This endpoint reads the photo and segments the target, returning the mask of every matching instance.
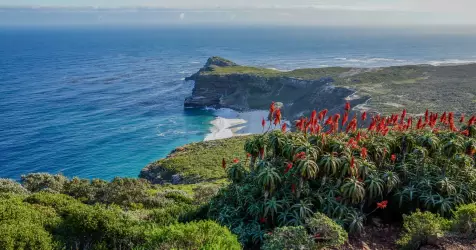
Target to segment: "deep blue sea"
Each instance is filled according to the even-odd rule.
[[[136,177],[143,166],[167,155],[173,148],[186,143],[203,140],[210,127],[209,123],[213,118],[213,111],[199,110],[184,110],[182,100],[192,92],[193,83],[182,80],[198,70],[210,56],[219,55],[243,64],[256,65],[284,70],[305,67],[346,66],[374,67],[381,66],[426,63],[435,64],[476,62],[476,34],[442,34],[421,31],[393,30],[270,27],[264,28],[226,27],[191,27],[93,28],[80,27],[62,28],[0,28],[0,177],[19,179],[21,175],[30,172],[62,173],[71,177],[111,179],[116,176]]]

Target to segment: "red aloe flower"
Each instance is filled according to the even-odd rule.
[[[377,203],[377,208],[380,209],[385,209],[387,207],[388,203],[387,199],[386,201],[385,199],[384,201]]]
[[[280,109],[277,109],[275,112],[274,126],[275,125],[280,124],[281,122],[281,113]]]
[[[350,167],[353,169],[355,166],[355,159],[353,155],[350,162]]]
[[[440,118],[440,122],[444,124],[447,124],[447,119],[446,121],[447,117],[447,113],[445,111]]]
[[[225,169],[226,167],[226,162],[224,158],[222,160],[222,168]]]
[[[320,233],[316,233],[313,237],[316,239],[317,239],[321,238],[321,234]]]
[[[366,159],[368,155],[368,152],[366,148],[364,147],[362,147],[361,152],[361,157],[364,159]]]
[[[391,156],[391,160],[394,164],[396,160],[396,158],[397,158],[395,154],[392,154]]]
[[[358,132],[356,138],[357,142],[361,142],[360,141],[362,137],[360,132]]]
[[[476,115],[474,115],[469,119],[468,124],[468,126],[471,126],[475,124],[476,122]]]
[[[332,118],[334,117],[331,116],[329,117],[328,118],[325,122],[325,125],[332,125],[333,123],[333,119]]]
[[[423,127],[422,121],[422,117],[420,117],[417,124],[417,129],[422,129]]]
[[[259,151],[261,158],[262,159],[264,159],[264,148],[260,148]]]
[[[249,153],[247,153],[246,156],[247,159],[251,157],[251,154]]]
[[[345,124],[346,124],[348,120],[348,112],[345,112],[343,116],[342,122],[342,126],[343,128]]]
[[[275,102],[274,101],[270,104],[269,113],[272,114],[275,112]]]
[[[367,113],[365,112],[363,112],[361,116],[361,120],[363,121],[366,120],[367,116]]]
[[[469,136],[469,130],[467,129],[461,132],[461,134],[465,136]]]
[[[460,123],[464,123],[465,119],[465,114],[461,114],[460,121],[459,120]]]
[[[263,128],[263,130],[266,124],[266,122],[264,118],[262,118],[262,120],[261,124]]]
[[[315,110],[313,110],[311,114],[311,121],[313,122],[317,120],[317,111]]]
[[[329,110],[325,109],[319,112],[318,120],[322,121],[326,115],[328,111]]]
[[[233,161],[233,163],[239,163],[239,159],[235,158]]]
[[[286,168],[284,172],[285,174],[291,170],[293,166],[293,163],[289,162],[291,163],[288,163]]]
[[[284,134],[286,132],[287,128],[287,124],[285,123],[284,122],[281,128],[281,130]]]
[[[346,112],[350,111],[351,107],[350,103],[348,102],[346,102],[345,107],[345,111],[348,111]]]

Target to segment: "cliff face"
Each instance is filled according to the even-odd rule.
[[[348,99],[351,103],[355,111],[366,110],[386,114],[400,111],[405,107],[410,114],[421,114],[428,108],[435,112],[441,112],[452,110],[467,114],[476,112],[476,64],[442,66],[420,65],[401,66],[378,68],[347,68],[337,67],[310,69],[299,69],[285,72],[257,67],[242,66],[225,59],[213,56],[198,72],[186,79],[196,82],[191,96],[185,99],[185,107],[190,108],[212,107],[217,108],[230,108],[240,111],[244,111],[252,109],[267,109],[272,101],[282,102],[285,106],[283,112],[287,119],[291,120],[314,109],[322,109],[326,108],[333,113],[339,111]]]
[[[267,109],[272,100],[284,103],[285,107],[282,112],[289,118],[294,118],[314,108],[336,109],[344,106],[345,99],[354,93],[352,89],[332,85],[337,74],[326,76],[316,76],[316,79],[302,79],[277,71],[240,66],[226,60],[214,57],[209,59],[206,65],[199,72],[186,79],[195,81],[195,86],[191,96],[185,99],[185,107],[190,108],[210,107],[217,108],[229,108],[240,111],[255,109]],[[367,97],[352,100],[353,105],[367,101]]]

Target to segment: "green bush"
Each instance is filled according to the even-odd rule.
[[[306,227],[308,228],[312,235],[314,235],[319,247],[335,247],[343,244],[348,240],[348,235],[346,231],[339,225],[331,219],[323,214],[318,212],[312,217],[306,221]]]
[[[194,201],[197,203],[205,203],[210,201],[218,192],[220,188],[219,186],[215,185],[207,185],[203,184],[205,185],[200,185],[193,189],[194,195]]]
[[[473,239],[476,238],[476,203],[472,203],[472,204],[463,205],[457,208],[458,209],[454,212],[453,229],[469,238]]]
[[[61,223],[61,219],[56,213],[54,209],[48,207],[26,203],[22,201],[23,196],[9,195],[11,196],[2,196],[0,199],[0,249],[10,250],[23,249],[27,250],[28,249],[34,250],[35,249],[53,249],[54,245],[53,238],[49,231],[53,230]]]
[[[115,204],[126,207],[132,204],[137,203],[141,203],[148,199],[150,195],[148,192],[151,187],[149,182],[143,179],[123,178],[116,177],[101,190],[100,194],[97,198],[98,202],[109,204]]]
[[[14,222],[4,223],[0,222],[0,249],[5,250],[49,250],[54,249],[55,244],[53,243],[52,235],[48,232],[40,225],[32,223],[28,221],[12,221]]]
[[[404,232],[401,236],[401,238],[397,240],[397,244],[401,246],[403,250],[404,249],[419,249],[420,246],[427,244],[430,238],[437,238],[443,235],[444,231],[448,228],[449,222],[445,219],[436,214],[429,212],[425,212],[417,211],[409,215],[404,215],[404,223],[403,228]]]
[[[62,192],[65,184],[68,180],[65,176],[59,174],[53,175],[45,173],[32,173],[34,174],[22,175],[21,180],[22,184],[25,188],[31,192],[47,191],[48,192],[58,193]]]
[[[64,189],[63,193],[85,202],[89,202],[95,200],[97,189],[92,185],[90,181],[86,179],[82,179],[75,177],[69,181],[64,185]]]
[[[301,226],[295,227],[281,227],[277,228],[271,233],[266,234],[264,238],[264,242],[261,248],[263,250],[272,250],[283,249],[296,250],[313,249],[317,246],[311,236],[307,232],[305,228]]]
[[[9,179],[4,179],[0,178],[0,193],[8,193],[23,194],[27,194],[28,192],[22,185],[17,182],[13,180]]]
[[[160,228],[156,228],[147,232],[146,235],[147,242],[144,249],[159,249],[163,250],[174,249],[208,249],[212,250],[233,249],[241,249],[241,246],[237,240],[236,236],[232,234],[228,229],[217,224],[211,221],[201,221],[197,222],[192,222],[185,224],[175,224]]]
[[[172,204],[166,207],[158,209],[153,209],[149,216],[149,220],[161,226],[166,226],[166,225],[178,223],[182,221],[188,221],[188,217],[193,215],[194,210],[199,208],[196,206],[184,204],[178,205],[180,204]]]

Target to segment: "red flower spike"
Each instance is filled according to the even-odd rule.
[[[260,152],[261,159],[264,159],[264,148],[260,148],[262,149],[259,149],[259,154]]]
[[[333,123],[333,119],[332,118],[334,117],[330,116],[325,122],[325,125],[332,125]]]
[[[392,154],[391,156],[391,160],[394,164],[396,160],[396,155],[394,154]]]
[[[460,121],[459,120],[460,123],[464,123],[465,119],[465,114],[461,114]]]
[[[387,207],[388,203],[387,199],[386,201],[385,199],[384,201],[377,203],[377,208],[380,209],[385,209]]]
[[[445,111],[440,118],[440,122],[444,124],[447,124],[446,120],[447,118],[446,119],[447,115],[447,114]]]
[[[348,111],[346,112],[350,111],[351,107],[350,103],[348,102],[346,102],[345,107],[345,111]]]
[[[472,126],[472,125],[476,124],[476,116],[473,115],[469,120],[468,122],[468,126]]]
[[[345,112],[343,116],[342,122],[342,126],[343,128],[345,124],[346,124],[348,120],[348,112]]]
[[[272,114],[275,112],[275,102],[274,101],[270,104],[269,113]]]
[[[364,147],[362,147],[361,152],[361,158],[366,159],[368,155],[367,149]]]
[[[247,159],[251,157],[251,154],[249,153],[247,153],[246,156]]]
[[[287,124],[285,123],[284,122],[281,128],[281,130],[284,134],[286,132],[287,128]]]
[[[353,169],[355,166],[355,159],[353,155],[350,162],[350,167]]]
[[[275,112],[275,116],[274,123],[275,127],[276,125],[281,123],[281,113],[280,109],[277,109]]]
[[[263,128],[263,130],[266,124],[266,122],[264,118],[262,118],[262,120],[261,124]]]
[[[233,161],[233,163],[236,163],[234,164],[239,163],[239,159],[235,158]]]
[[[284,172],[285,174],[291,170],[293,166],[293,163],[289,162],[291,163],[288,163],[286,168]]]
[[[224,158],[222,160],[222,168],[225,169],[226,167],[226,162]]]
[[[318,120],[322,121],[325,117],[328,111],[329,110],[325,109],[319,112]]]
[[[461,134],[465,136],[469,136],[469,130],[467,129],[461,132]]]
[[[365,121],[367,117],[367,113],[365,112],[363,112],[361,116],[361,120],[364,121]]]

